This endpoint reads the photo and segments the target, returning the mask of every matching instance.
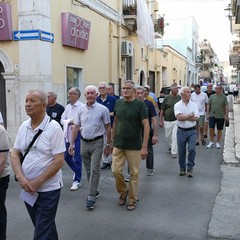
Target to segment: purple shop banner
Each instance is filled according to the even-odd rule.
[[[12,40],[12,22],[11,5],[8,3],[0,3],[0,41],[5,40]]]
[[[62,45],[65,45],[85,50],[89,48],[88,47],[90,32],[91,22],[77,16],[71,13],[61,13],[62,34]]]

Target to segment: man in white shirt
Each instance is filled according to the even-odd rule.
[[[191,91],[189,87],[183,87],[181,90],[181,95],[182,99],[174,105],[174,112],[177,119],[177,124],[178,128],[177,132],[178,150],[178,154],[180,170],[179,175],[183,177],[186,173],[186,167],[187,169],[187,177],[193,177],[193,168],[195,164],[196,149],[196,122],[199,118],[198,108],[197,104],[191,101]],[[188,156],[186,156],[187,150],[188,152]],[[187,163],[185,162],[187,157]]]
[[[71,138],[74,120],[75,117],[77,112],[84,104],[79,101],[81,94],[80,90],[76,87],[72,87],[69,91],[68,95],[70,103],[66,106],[66,108],[61,117],[61,123],[63,126],[64,132],[64,136],[66,147],[66,151],[64,155],[64,158],[68,165],[72,170],[74,172],[72,185],[70,189],[71,191],[75,191],[76,190],[81,186],[82,170],[82,159],[80,153],[80,134],[79,130],[75,141],[75,153],[73,156],[68,153],[68,149],[70,145]]]
[[[204,130],[205,114],[207,106],[208,101],[208,97],[206,93],[202,92],[201,93],[201,88],[199,84],[195,84],[194,87],[194,91],[191,95],[191,100],[197,104],[199,113],[199,120],[197,121],[196,128],[196,145],[199,145],[199,134],[202,145],[205,145],[206,143],[204,139]]]
[[[46,114],[47,95],[44,91],[38,90],[30,90],[26,96],[25,107],[26,113],[31,118],[23,122],[18,131],[11,155],[11,164],[24,194],[25,195],[29,196],[24,198],[25,204],[34,226],[35,227],[33,239],[58,239],[58,235],[56,227],[55,220],[62,184],[62,173],[61,168],[64,163],[64,155],[65,147],[62,129],[59,124],[54,120],[51,121],[50,117]],[[42,132],[34,142],[33,146],[29,149],[27,155],[26,151],[34,137],[40,130],[42,130]],[[33,195],[37,197],[33,205],[26,200],[30,198],[33,198]],[[21,165],[20,156],[26,155],[25,156],[24,160]]]

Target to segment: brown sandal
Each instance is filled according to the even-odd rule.
[[[135,210],[136,206],[136,203],[132,203],[127,205],[127,210],[130,211]]]
[[[127,199],[128,191],[120,195],[118,203],[120,204],[118,205],[125,205]]]

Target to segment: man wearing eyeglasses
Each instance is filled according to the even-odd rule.
[[[128,195],[128,201],[127,210],[134,210],[137,202],[137,196],[139,180],[139,167],[141,159],[145,160],[148,154],[147,149],[150,126],[149,125],[147,111],[145,103],[135,98],[135,94],[134,83],[131,81],[124,81],[122,88],[122,93],[123,99],[118,99],[115,104],[114,111],[114,121],[112,134],[113,146],[112,171],[116,181],[116,186],[117,190],[120,195],[118,203],[121,205],[125,205]],[[130,172],[130,178],[129,187],[125,184],[123,173],[123,168],[126,160],[127,160]]]
[[[80,90],[76,87],[72,87],[69,91],[68,95],[70,103],[66,106],[66,108],[61,117],[61,124],[63,125],[66,148],[67,149],[64,155],[64,158],[68,165],[72,170],[74,172],[72,185],[70,189],[71,191],[75,191],[76,190],[81,186],[82,170],[82,159],[80,153],[80,134],[79,130],[75,141],[75,154],[71,156],[68,152],[68,147],[69,149],[71,139],[74,120],[76,114],[78,109],[82,107],[84,104],[79,101],[81,94]]]
[[[98,85],[99,96],[97,97],[96,101],[101,104],[108,108],[111,122],[111,129],[113,124],[114,118],[114,107],[116,99],[116,98],[107,94],[107,84],[104,82],[100,82]],[[112,156],[110,155],[107,157],[103,157],[103,164],[101,168],[101,170],[104,170],[111,169],[111,162]],[[106,134],[104,137],[105,143],[106,141]]]

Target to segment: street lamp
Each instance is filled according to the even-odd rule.
[[[228,4],[227,8],[224,9],[225,16],[228,17],[228,18],[230,22],[230,30],[232,34],[232,21],[234,18],[232,12],[232,5],[230,4]]]

